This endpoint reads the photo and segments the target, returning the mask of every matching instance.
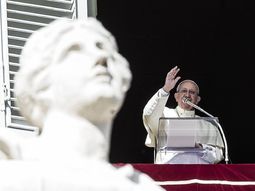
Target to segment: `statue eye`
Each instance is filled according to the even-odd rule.
[[[96,42],[96,47],[100,49],[103,49],[103,43],[101,42]]]

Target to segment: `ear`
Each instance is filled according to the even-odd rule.
[[[197,104],[201,101],[201,97],[199,96],[197,96],[197,99],[196,104]]]

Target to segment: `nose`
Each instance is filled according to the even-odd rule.
[[[107,68],[108,66],[107,60],[106,57],[102,57],[97,60],[96,65],[100,65]]]
[[[188,96],[192,95],[191,91],[188,90],[188,91],[184,94]]]

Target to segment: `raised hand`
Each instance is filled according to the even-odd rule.
[[[179,66],[176,66],[170,70],[167,74],[163,88],[164,91],[169,92],[174,88],[176,84],[179,80],[182,77],[178,76],[177,75],[180,70],[178,67]]]

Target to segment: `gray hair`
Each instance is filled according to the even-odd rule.
[[[183,83],[189,82],[195,85],[197,90],[197,94],[199,94],[199,90],[200,92],[199,87],[195,81],[188,79],[185,80],[181,81],[178,85],[176,89],[176,92],[179,92],[181,87]]]

